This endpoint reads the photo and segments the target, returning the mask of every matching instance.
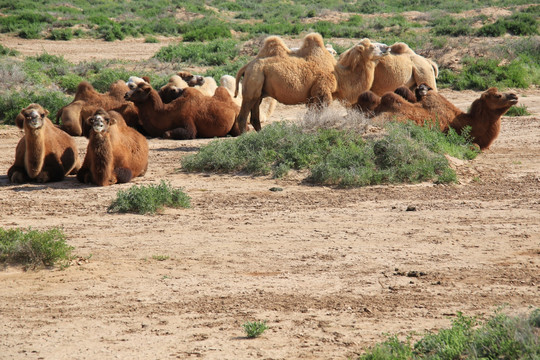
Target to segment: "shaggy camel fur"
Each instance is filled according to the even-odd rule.
[[[126,124],[120,114],[114,111],[106,111],[99,108],[87,121],[92,126],[89,138],[86,155],[82,166],[77,174],[77,179],[84,183],[91,183],[101,186],[107,186],[112,184],[129,182],[134,177],[145,175],[148,164],[148,144],[146,138],[137,131]]]
[[[370,90],[380,96],[388,92],[393,91],[401,86],[405,86],[411,89],[420,84],[425,83],[436,91],[436,79],[438,75],[438,66],[432,61],[417,54],[405,43],[396,43],[390,47],[390,55],[385,57],[380,60],[375,69],[375,78]]]
[[[129,88],[131,90],[135,88],[139,83],[144,82],[150,84],[150,78],[146,76],[140,77],[134,76],[130,76],[127,81],[126,84]]]
[[[377,109],[381,102],[381,97],[369,90],[359,95],[357,103],[352,106],[357,110],[363,112],[370,116],[374,116],[376,108],[378,112],[384,111],[381,108]],[[414,93],[408,88],[404,86],[398,88],[393,92],[408,102],[415,103],[422,101],[426,96],[431,88],[423,83],[416,88]],[[393,96],[389,101],[394,102],[396,101]]]
[[[236,81],[234,77],[230,75],[223,75],[220,79],[220,85],[226,88],[231,96],[234,102],[240,107],[242,103],[242,97],[241,93],[242,89],[242,83],[239,84],[239,93],[235,98],[234,94],[236,85]],[[261,101],[260,110],[260,121],[265,122],[269,118],[276,108],[277,102],[276,100],[270,97],[266,97]]]
[[[143,127],[150,136],[177,139],[186,139],[220,137],[228,135],[236,136],[241,133],[234,122],[239,111],[239,107],[235,104],[227,90],[219,86],[212,97],[206,96],[196,89],[189,87],[183,90],[182,95],[170,103],[164,104],[156,91],[150,85],[142,83],[137,88],[126,93],[126,99],[134,102],[139,111],[139,116]]]
[[[217,85],[214,79],[210,77],[205,77],[198,75],[194,75],[186,71],[180,71],[175,75],[171,76],[168,83],[162,87],[158,92],[161,98],[164,103],[169,103],[180,96],[185,88],[190,87],[194,87],[201,91],[204,95],[213,96],[216,89]]]
[[[303,104],[318,107],[327,105],[335,98],[351,104],[356,101],[359,93],[370,88],[373,81],[373,74],[376,62],[383,54],[382,47],[373,45],[368,39],[363,39],[360,43],[341,55],[338,63],[326,49],[320,34],[314,33],[306,36],[301,48],[293,53],[283,42],[280,38],[274,36],[267,38],[257,57],[241,68],[237,74],[235,96],[238,92],[240,79],[244,77],[242,85],[242,105],[237,121],[240,129],[246,128],[248,114],[251,113],[251,123],[257,132],[261,129],[259,105],[264,97],[269,96],[286,105]]]
[[[47,116],[50,113],[38,104],[31,104],[20,112],[16,119],[17,126],[23,129],[25,134],[16,147],[15,161],[8,171],[8,178],[10,182],[19,183],[34,181],[42,183],[62,180],[67,174],[78,171],[79,166],[78,151],[74,140],[66,133],[56,127]]]
[[[499,135],[501,123],[501,117],[508,111],[510,107],[518,103],[518,96],[514,93],[501,93],[495,88],[490,88],[482,94],[480,98],[474,101],[467,113],[462,112],[451,121],[450,127],[454,128],[459,134],[466,125],[471,127],[470,135],[473,139],[474,143],[478,144],[481,150],[488,149],[493,142]]]
[[[450,126],[460,134],[465,126],[471,126],[470,135],[481,150],[487,149],[497,137],[500,131],[501,118],[511,106],[517,104],[518,98],[515,93],[501,93],[495,88],[490,88],[473,102],[468,112],[461,111],[440,94],[432,90],[428,91],[426,96],[419,102],[413,104],[394,93],[386,93],[381,97],[378,105],[374,108],[374,112],[377,116],[375,120],[391,117],[398,121],[413,121],[422,126],[427,123],[431,126],[439,124],[441,131],[448,131]],[[366,100],[368,96],[364,93],[359,96]]]
[[[57,123],[60,118],[62,124],[60,128],[69,134],[75,136],[83,136],[88,137],[90,129],[90,125],[86,124],[84,120],[94,113],[97,109],[102,108],[106,110],[115,110],[121,113],[125,119],[126,123],[131,126],[136,127],[138,122],[138,116],[136,108],[131,104],[125,102],[123,98],[124,94],[130,89],[122,79],[110,85],[109,91],[103,95],[97,92],[90,83],[84,81],[79,84],[73,101],[59,110],[56,115]]]

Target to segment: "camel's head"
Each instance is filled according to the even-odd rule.
[[[182,71],[177,73],[177,75],[181,77],[190,87],[198,86],[202,86],[203,85],[205,81],[203,76],[198,75],[194,75],[186,71]]]
[[[21,111],[20,115],[22,115],[23,120],[21,124],[21,119],[18,115],[18,119],[16,122],[19,127],[23,128],[27,128],[32,130],[36,130],[42,128],[44,124],[44,120],[47,116],[50,113],[39,104],[32,103]]]
[[[499,92],[496,88],[490,88],[481,95],[481,99],[486,103],[489,108],[493,110],[504,109],[508,109],[512,106],[518,103],[518,95],[512,92],[504,93]]]
[[[356,68],[359,64],[363,63],[365,64],[371,61],[376,63],[379,59],[389,53],[389,48],[386,44],[378,43],[372,43],[369,39],[365,38],[360,41],[360,43],[354,46],[345,52],[340,55],[338,63],[345,67]]]
[[[143,77],[143,78],[135,76],[130,76],[126,84],[129,88],[131,90],[135,89],[138,85],[139,84],[143,82],[150,83],[149,78],[147,77]]]
[[[124,98],[125,100],[130,101],[137,103],[138,102],[142,102],[146,101],[152,89],[151,85],[145,82],[143,82],[138,84],[135,88],[125,93]]]
[[[115,124],[116,120],[109,115],[106,111],[100,108],[88,119],[88,123],[90,124],[93,131],[97,134],[102,134],[108,131],[110,126]]]
[[[431,87],[424,83],[421,83],[415,90],[416,101],[421,101],[428,93],[429,90],[433,90]]]
[[[162,100],[163,103],[169,103],[181,96],[184,90],[184,89],[181,88],[176,86],[168,85],[164,85],[158,92],[159,95]]]

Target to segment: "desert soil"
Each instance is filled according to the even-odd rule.
[[[472,161],[456,163],[460,184],[389,185],[347,189],[307,185],[295,177],[279,180],[267,177],[190,173],[179,171],[183,155],[192,154],[211,140],[174,141],[150,138],[149,172],[131,183],[104,187],[82,185],[72,176],[58,183],[12,185],[5,175],[14,158],[14,149],[22,134],[15,126],[0,127],[0,226],[6,228],[63,229],[78,258],[70,267],[27,271],[11,266],[0,271],[0,357],[7,359],[166,359],[170,358],[239,359],[352,359],[367,347],[385,339],[385,332],[401,337],[449,327],[458,312],[486,319],[502,306],[507,313],[527,313],[540,303],[540,90],[516,90],[532,116],[503,118],[501,134],[491,148]],[[167,209],[158,215],[108,214],[107,208],[118,192],[136,185],[158,184],[162,179],[183,190],[193,199],[191,209]],[[2,38],[2,44],[28,55],[33,51],[64,55],[69,61],[80,61],[88,46],[96,56],[124,58],[130,54],[155,54],[154,44],[131,41],[110,43],[91,41],[52,42]],[[299,121],[306,108],[279,106],[271,121]],[[253,320],[266,321],[269,328],[260,338],[247,339],[241,325]],[[465,109],[480,93],[442,90],[458,107]],[[87,139],[77,138],[81,159],[85,152]],[[278,186],[284,191],[269,191]]]

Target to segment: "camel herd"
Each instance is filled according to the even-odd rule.
[[[397,43],[390,46],[364,39],[343,53],[336,59],[333,49],[325,45],[320,34],[312,33],[305,37],[300,48],[291,49],[277,36],[268,37],[256,57],[239,69],[235,77],[226,74],[221,78],[219,87],[213,78],[196,75],[182,71],[171,77],[168,83],[158,90],[152,88],[149,77],[132,77],[126,82],[120,80],[112,84],[108,92],[104,94],[97,92],[86,80],[79,84],[73,101],[59,110],[56,116],[58,127],[47,117],[49,112],[38,104],[31,104],[19,112],[15,124],[24,130],[24,136],[17,145],[14,164],[8,169],[8,179],[14,183],[59,181],[69,174],[76,174],[79,181],[103,186],[128,182],[134,177],[145,175],[148,164],[148,145],[146,137],[185,139],[237,136],[249,130],[248,123],[257,131],[274,110],[277,102],[287,105],[305,104],[312,109],[321,109],[336,99],[349,109],[358,110],[375,119],[385,118],[395,121],[413,121],[419,125],[438,126],[443,131],[453,128],[459,133],[466,127],[471,127],[470,134],[480,149],[487,149],[499,134],[501,117],[519,99],[515,93],[501,93],[494,88],[489,89],[473,102],[468,112],[461,111],[437,92],[438,67],[434,62],[417,54],[405,43]],[[73,136],[84,136],[89,138],[86,154],[81,166]]]

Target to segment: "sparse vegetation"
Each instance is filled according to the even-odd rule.
[[[108,211],[112,213],[117,212],[124,213],[129,212],[143,214],[154,214],[160,211],[165,207],[186,208],[190,208],[190,197],[181,190],[172,188],[171,185],[162,180],[159,185],[138,186],[134,184],[130,189],[118,191],[116,198],[109,207]]]
[[[39,266],[52,266],[56,264],[65,264],[69,262],[73,248],[66,243],[66,238],[62,230],[57,228],[43,231],[30,229],[7,229],[0,228],[0,263],[9,264],[20,264],[26,267],[35,268]]]
[[[255,338],[261,336],[264,331],[268,329],[268,327],[266,323],[266,321],[257,321],[249,322],[244,323],[242,326],[248,338]]]
[[[523,105],[518,105],[520,106],[512,106],[505,115],[508,116],[527,116],[532,114],[528,111],[528,110],[527,106]]]
[[[360,360],[375,360],[398,359],[409,360],[422,359],[537,359],[540,355],[540,339],[538,335],[540,328],[540,309],[535,309],[527,316],[519,316],[511,317],[501,312],[497,313],[482,324],[476,317],[467,317],[460,312],[452,322],[451,328],[441,330],[437,333],[428,333],[420,340],[411,345],[411,338],[402,343],[396,336],[391,336],[384,342],[375,346],[357,359]]]
[[[274,123],[264,127],[259,133],[247,133],[238,138],[217,140],[201,148],[199,153],[185,157],[182,161],[182,166],[186,171],[241,172],[258,175],[271,175],[275,177],[283,177],[291,170],[310,170],[306,180],[317,184],[334,185],[345,187],[389,183],[431,181],[446,183],[457,181],[455,173],[449,166],[444,153],[460,158],[471,159],[477,155],[477,150],[470,146],[470,140],[457,134],[451,130],[447,136],[439,131],[416,126],[412,124],[390,123],[386,127],[387,133],[381,139],[371,140],[364,140],[359,132],[320,127],[312,133],[303,131],[297,124]]]

